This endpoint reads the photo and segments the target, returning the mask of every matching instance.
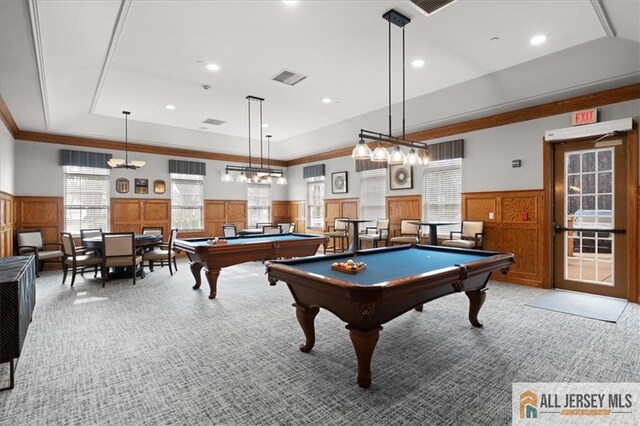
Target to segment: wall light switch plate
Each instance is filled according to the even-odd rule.
[[[492,220],[494,219],[494,212],[489,212],[489,219]]]

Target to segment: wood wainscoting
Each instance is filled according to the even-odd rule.
[[[272,201],[272,223],[281,223],[290,222],[295,224],[295,232],[299,232],[302,233],[307,232],[306,225],[306,218],[305,214],[306,206],[306,202],[297,200],[295,201]]]
[[[205,200],[204,205],[204,233],[196,235],[195,232],[193,236],[223,236],[223,224],[234,224],[238,230],[247,228],[247,202],[243,200]],[[184,237],[184,233],[179,234]]]
[[[63,197],[15,197],[16,229],[33,228],[38,228],[42,230],[43,240],[46,243],[55,243],[60,242],[60,234],[64,229],[64,201]]]
[[[14,252],[14,244],[13,240],[16,227],[15,212],[15,197],[11,194],[0,191],[0,257],[4,257],[13,256]]]
[[[130,232],[141,233],[143,227],[162,227],[166,236],[171,228],[171,208],[169,199],[144,199],[122,198],[111,198],[110,223],[110,228],[111,232]]]
[[[481,220],[485,222],[485,231],[484,250],[514,253],[515,263],[506,276],[495,272],[491,278],[500,281],[504,281],[544,288],[550,288],[550,266],[547,260],[547,248],[549,244],[549,228],[546,212],[546,199],[544,190],[526,190],[518,191],[468,193],[462,194],[462,217],[466,220]]]
[[[358,218],[359,214],[359,198],[338,198],[334,199],[324,199],[325,225],[325,230],[329,226],[334,226],[335,218],[341,217],[346,218]]]
[[[401,219],[415,219],[422,220],[422,197],[419,195],[411,195],[409,196],[390,196],[386,197],[386,215],[390,220],[390,238],[400,232]]]

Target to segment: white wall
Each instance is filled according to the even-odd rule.
[[[2,121],[0,121],[0,190],[10,194],[15,194],[14,179],[14,152],[15,142],[13,137]]]
[[[23,196],[64,196],[63,169],[59,164],[59,150],[64,149],[111,153],[120,159],[124,152],[35,142],[15,141],[15,175],[16,179],[15,194]],[[130,159],[146,160],[146,165],[139,170],[113,169],[111,173],[111,198],[170,198],[171,189],[168,162],[172,157],[154,154],[130,153]],[[204,182],[205,199],[223,199],[246,200],[247,196],[246,184],[236,183],[220,183],[220,177],[228,163],[210,160],[202,160],[176,157],[175,159],[184,160],[201,161],[206,163],[207,173]],[[286,200],[288,192],[287,186],[272,184],[271,189],[272,200]],[[144,178],[149,180],[149,194],[134,194],[134,178]],[[124,177],[130,180],[130,192],[126,194],[118,194],[115,189],[115,180],[120,177]],[[153,180],[165,180],[167,190],[165,194],[153,194]]]
[[[434,143],[461,138],[465,140],[465,156],[463,160],[462,192],[500,191],[538,189],[543,189],[543,139],[545,131],[571,126],[571,114],[562,114],[549,117],[431,140],[428,143]],[[324,161],[326,167],[327,181],[325,198],[340,198],[335,194],[331,194],[330,178],[331,172],[348,170],[349,192],[343,197],[359,197],[360,185],[360,174],[355,172],[355,161],[347,156]],[[637,124],[640,119],[640,101],[636,100],[606,106],[599,109],[599,121],[605,121],[632,117]],[[300,165],[289,168],[289,175],[297,177],[289,180],[289,198],[293,200],[306,200],[306,183],[302,176],[302,168],[307,165]],[[413,189],[390,191],[388,179],[386,196],[423,194],[423,167],[415,166],[413,173]],[[511,161],[519,158],[522,162],[521,168],[511,168]]]

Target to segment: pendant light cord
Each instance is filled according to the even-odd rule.
[[[404,140],[406,135],[405,132],[405,28],[403,25],[402,30],[402,89],[403,93],[402,98],[402,108],[403,112],[402,125],[402,137]]]
[[[250,100],[251,99],[247,98],[248,106],[248,139],[249,151],[248,149],[249,155],[249,167],[252,167],[251,146],[251,109]]]
[[[260,162],[261,168],[264,168],[263,159],[263,133],[262,129],[263,121],[263,113],[262,102],[264,101],[260,101],[260,110],[259,108],[260,114],[260,129],[259,127],[260,134],[260,155],[261,153]]]
[[[388,26],[388,92],[389,104],[388,111],[389,115],[388,119],[389,123],[389,130],[388,134],[391,135],[392,131],[392,114],[391,107],[392,99],[391,101],[392,96],[391,77],[391,48],[392,50],[391,41],[391,21],[389,21]]]

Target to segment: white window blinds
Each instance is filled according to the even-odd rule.
[[[172,215],[172,226],[181,230],[203,230],[203,208],[204,200],[203,175],[183,174],[171,173],[171,193]]]
[[[325,184],[324,180],[308,181],[308,192],[307,196],[308,208],[308,228],[323,229],[324,227],[324,204]]]
[[[366,170],[361,172],[360,202],[361,202],[360,212],[363,219],[370,219],[374,221],[379,218],[385,218],[385,196],[387,169]]]
[[[109,169],[73,166],[64,166],[65,222],[65,230],[75,235],[79,234],[81,229],[90,229],[101,228],[104,232],[109,230],[109,202],[110,196]]]
[[[257,223],[271,223],[271,215],[270,211],[271,207],[270,196],[270,185],[258,184],[247,184],[248,195],[247,199],[248,217],[248,222],[250,227],[255,227]]]
[[[458,158],[449,160],[435,161],[429,163],[424,168],[424,213],[426,221],[455,222],[459,224],[438,227],[439,234],[448,236],[450,231],[460,231],[461,209],[462,159]]]

